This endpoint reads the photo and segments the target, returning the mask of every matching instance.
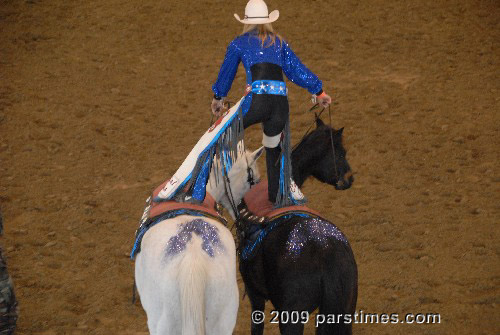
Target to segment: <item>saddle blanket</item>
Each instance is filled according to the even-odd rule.
[[[317,218],[322,219],[321,215],[313,209],[303,205],[289,206],[276,209],[268,199],[268,185],[267,181],[262,181],[252,188],[244,197],[243,201],[238,208],[240,212],[240,220],[245,224],[247,229],[243,249],[242,247],[241,256],[243,260],[249,260],[254,257],[258,248],[267,235],[278,226],[282,223],[287,221],[290,217],[298,216],[306,218]]]

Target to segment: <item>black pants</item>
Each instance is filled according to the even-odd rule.
[[[246,114],[243,121],[245,129],[254,124],[259,123],[263,123],[263,131],[265,135],[272,137],[280,134],[283,130],[289,117],[289,106],[287,96],[267,94],[253,94],[251,104],[249,110]],[[268,180],[268,194],[270,202],[275,203],[279,187],[280,169],[279,160],[281,152],[279,144],[276,148],[266,148],[266,161]],[[276,64],[268,63],[258,63],[251,67],[252,80],[271,80],[284,81],[282,68]]]
[[[245,129],[250,126],[257,123],[262,123],[264,134],[271,137],[280,134],[283,130],[289,117],[289,108],[287,96],[264,94],[253,94],[252,98],[252,102],[249,110],[246,114],[243,121]],[[279,185],[280,171],[279,158],[282,150],[279,145],[275,148],[266,148],[266,163],[268,179],[268,197],[271,202],[275,203]]]

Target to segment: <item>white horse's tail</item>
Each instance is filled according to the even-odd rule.
[[[193,236],[193,240],[188,247],[180,264],[178,276],[178,281],[180,289],[180,294],[182,326],[182,335],[205,335],[205,293],[207,273],[206,265],[202,256],[203,251],[198,243],[200,238]]]

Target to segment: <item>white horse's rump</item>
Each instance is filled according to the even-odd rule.
[[[153,335],[167,334],[198,335],[231,335],[236,322],[239,299],[236,277],[236,249],[232,233],[221,223],[211,218],[185,215],[181,215],[155,224],[145,233],[141,243],[141,250],[136,257],[135,278],[142,305],[147,314],[149,331]],[[242,197],[250,188],[249,167],[257,183],[260,177],[255,160],[263,153],[263,147],[252,153],[246,152],[239,157],[228,174],[235,203],[239,203]],[[224,182],[216,183],[212,175],[211,182],[207,187],[207,192],[211,194],[217,202],[222,203],[233,214],[224,191]]]
[[[167,334],[197,335],[204,334],[231,334],[235,325],[239,297],[236,279],[236,254],[234,240],[229,230],[216,220],[184,215],[169,220],[168,224],[161,222],[151,228],[144,236],[141,250],[136,259],[136,281],[142,304],[148,315],[148,327],[152,335]]]

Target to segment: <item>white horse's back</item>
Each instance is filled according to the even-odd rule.
[[[147,313],[149,330],[152,335],[167,334],[200,335],[207,334],[232,334],[236,321],[239,296],[236,281],[236,256],[234,240],[230,231],[219,222],[209,218],[183,215],[178,217],[162,221],[148,230],[141,242],[141,250],[136,259],[136,282],[142,305]]]

